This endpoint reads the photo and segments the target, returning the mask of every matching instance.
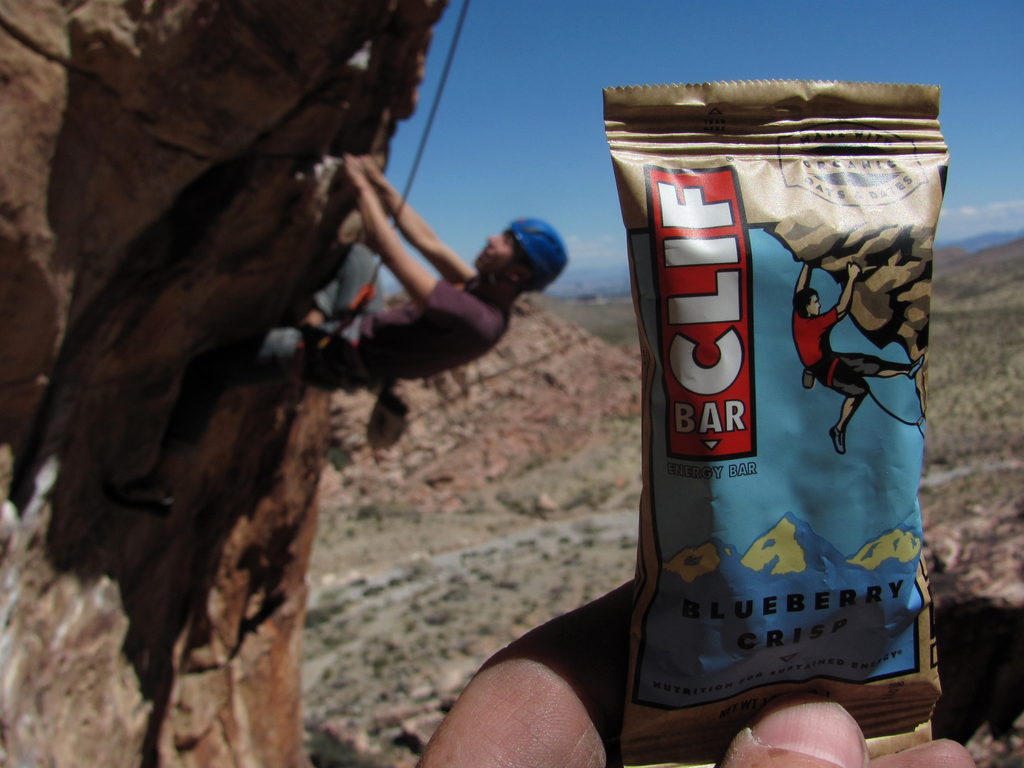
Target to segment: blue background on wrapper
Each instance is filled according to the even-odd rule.
[[[666,451],[664,430],[652,429],[652,497],[657,517],[656,534],[663,562],[681,550],[714,541],[733,555],[724,557],[719,571],[686,584],[677,574],[661,571],[657,595],[647,616],[637,695],[641,701],[668,706],[686,706],[721,699],[769,683],[799,681],[821,676],[861,681],[885,676],[916,667],[915,616],[922,604],[915,585],[917,563],[892,559],[873,571],[846,563],[865,544],[897,528],[921,537],[917,487],[923,452],[923,432],[894,418],[867,398],[847,426],[847,454],[836,454],[827,429],[836,422],[843,396],[818,383],[809,391],[802,386],[802,371],[791,336],[792,294],[801,267],[789,251],[763,229],[750,229],[754,291],[756,426],[757,455],[748,459],[707,464],[668,459],[677,463],[723,467],[723,480],[711,481],[668,475],[663,465]],[[682,616],[683,598],[700,603],[705,614],[714,599],[729,616],[735,599],[772,595],[803,594],[840,589],[857,589],[858,605],[834,611],[806,610],[747,619],[695,619]],[[794,522],[807,557],[807,571],[775,577],[743,567],[738,560],[756,540],[771,530],[784,516]],[[902,377],[867,379],[879,402],[906,422],[915,422],[921,415],[913,380]],[[647,234],[635,234],[631,240],[644,328],[656,328],[657,297],[652,294],[651,259]],[[895,343],[879,351],[847,318],[832,330],[831,345],[835,351],[863,352],[896,362],[907,362],[906,353]],[[828,274],[817,268],[810,279],[826,310],[837,302],[842,288]],[[804,629],[802,642],[766,649],[763,638],[768,630],[779,629],[790,639],[796,626]],[[664,424],[665,398],[659,365],[652,394],[653,424]],[[729,464],[756,462],[757,475],[728,478]],[[747,631],[762,639],[754,652],[740,650],[735,639]],[[886,600],[865,605],[862,594],[868,585],[882,585]],[[898,599],[889,599],[889,583],[903,581]],[[821,639],[807,639],[814,625],[827,627]],[[842,618],[848,622],[834,633],[830,631]]]

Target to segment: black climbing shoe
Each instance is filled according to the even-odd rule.
[[[371,413],[367,426],[367,441],[371,448],[378,449],[388,448],[395,444],[404,432],[407,425],[408,407],[390,388],[385,387],[380,393],[377,401]]]
[[[156,481],[150,478],[146,477],[124,483],[119,485],[106,481],[103,486],[104,493],[112,501],[121,506],[161,517],[167,517],[173,506],[174,500],[172,495]]]
[[[829,435],[832,440],[835,449],[837,453],[842,454],[846,453],[845,438],[845,432],[833,427],[829,429]]]

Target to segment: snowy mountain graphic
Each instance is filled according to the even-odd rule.
[[[641,692],[645,700],[668,706],[684,706],[704,701],[718,689],[734,694],[772,682],[802,682],[821,676],[859,683],[913,670],[917,662],[915,626],[925,600],[915,580],[922,546],[918,530],[899,528],[882,531],[849,553],[843,553],[794,513],[786,513],[743,550],[716,538],[680,550],[664,564],[657,585],[654,608],[647,614]]]
[[[759,575],[758,583],[763,586],[763,576],[780,577],[803,574],[809,571],[821,573],[855,573],[865,571],[876,572],[872,578],[884,577],[887,571],[906,572],[908,564],[916,564],[923,542],[916,531],[899,528],[886,531],[866,542],[853,554],[845,556],[826,540],[815,533],[809,524],[787,512],[770,530],[761,536],[741,556],[737,549],[714,538],[698,546],[685,548],[663,565],[665,570],[678,576],[687,584],[716,573],[744,581],[748,580],[752,572]]]

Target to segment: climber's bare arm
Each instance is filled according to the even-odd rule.
[[[375,160],[370,157],[359,157],[345,156],[345,164],[356,164],[363,175],[377,191],[383,204],[385,211],[396,217],[396,225],[409,242],[437,269],[442,278],[451,283],[464,283],[475,276],[475,270],[460,258],[457,253],[444,243],[440,239],[429,225],[407,202],[403,202],[401,195],[387,179],[381,171]]]
[[[836,306],[836,310],[840,318],[845,317],[849,310],[852,299],[854,284],[861,272],[860,266],[852,262],[847,266],[847,280],[839,300]]]
[[[368,245],[380,255],[383,264],[391,271],[413,301],[425,307],[438,279],[408,253],[390,222],[375,188],[357,166],[346,162],[345,168],[346,174],[357,191],[359,209],[362,216]]]
[[[810,276],[812,269],[809,263],[805,262],[802,266],[794,291],[794,293],[798,293],[808,287],[810,280]]]

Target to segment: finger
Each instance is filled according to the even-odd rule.
[[[381,173],[381,168],[376,158],[372,154],[368,154],[360,156],[360,161],[363,168],[368,175],[377,175]]]
[[[350,154],[345,153],[341,156],[343,161],[342,166],[345,173],[351,177],[354,177],[363,175],[362,167],[359,158]]]
[[[871,768],[975,768],[974,760],[963,746],[955,742],[947,740],[940,740],[922,745],[896,754],[879,757],[871,762]]]
[[[420,768],[561,768],[565,766],[584,768],[602,768],[605,764],[605,754],[601,738],[581,701],[564,679],[544,665],[524,659],[516,659],[499,663],[482,671],[467,688],[424,752]]]
[[[810,697],[798,697],[784,700],[768,708],[751,727],[743,730],[732,743],[721,768],[868,768],[868,757],[864,738],[855,720],[838,704]]]
[[[617,737],[621,724],[629,646],[629,628],[634,586],[630,582],[592,602],[557,618],[530,632],[497,654],[489,664],[518,659],[532,660],[551,669],[569,684],[583,703],[603,734]]]
[[[632,587],[628,584],[590,604],[558,618],[527,634],[491,659],[467,687],[425,751],[420,768],[520,768],[544,768],[570,765],[586,768],[615,765],[617,758],[604,746],[608,739],[617,736],[621,723]]]

